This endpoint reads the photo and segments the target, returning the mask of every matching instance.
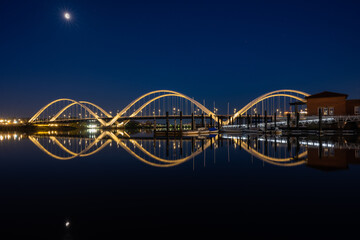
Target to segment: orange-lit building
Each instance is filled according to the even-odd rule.
[[[320,93],[319,93],[306,97],[307,103],[307,115],[310,116],[314,115],[318,115],[320,108],[322,111],[323,115],[360,115],[360,99],[347,100],[348,95],[346,94],[331,92],[325,91]]]

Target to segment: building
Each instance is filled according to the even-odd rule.
[[[319,93],[306,97],[307,103],[307,115],[310,116],[314,115],[318,115],[320,108],[324,116],[329,115],[360,115],[360,99],[347,100],[348,95],[346,94],[331,92],[325,91],[320,93]]]

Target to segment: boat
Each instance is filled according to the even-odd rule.
[[[207,128],[209,129],[205,128],[198,128],[199,134],[204,134],[208,135],[206,134],[217,133],[218,131],[218,129],[214,128]]]
[[[226,132],[239,133],[243,131],[243,129],[238,125],[225,125],[227,126],[222,126],[221,130],[222,132]]]
[[[210,128],[208,129],[209,133],[218,133],[219,130],[216,128]]]

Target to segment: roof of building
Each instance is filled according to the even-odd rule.
[[[322,92],[315,94],[305,97],[306,99],[313,98],[321,98],[338,97],[343,97],[347,98],[349,96],[346,94],[338,93],[326,91]]]

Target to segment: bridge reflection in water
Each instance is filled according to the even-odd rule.
[[[225,134],[209,136],[187,137],[178,138],[170,137],[162,137],[154,138],[152,133],[139,133],[130,136],[126,131],[95,131],[64,133],[52,132],[40,132],[27,137],[40,149],[45,153],[53,158],[60,160],[71,160],[71,159],[88,157],[96,154],[107,147],[115,147],[124,149],[130,155],[144,163],[154,167],[173,167],[184,163],[190,160],[194,161],[200,158],[206,160],[206,152],[213,152],[214,160],[216,157],[216,151],[220,148],[225,145],[228,151],[228,158],[230,158],[230,148],[240,151],[245,151],[255,158],[271,165],[286,167],[293,167],[303,165],[327,170],[338,169],[346,169],[349,163],[354,164],[360,163],[360,144],[355,142],[345,141],[338,141],[319,139],[311,139],[295,137],[281,137],[252,135],[231,135]],[[20,134],[8,135],[1,135],[1,140],[19,140],[25,137],[25,135]]]

